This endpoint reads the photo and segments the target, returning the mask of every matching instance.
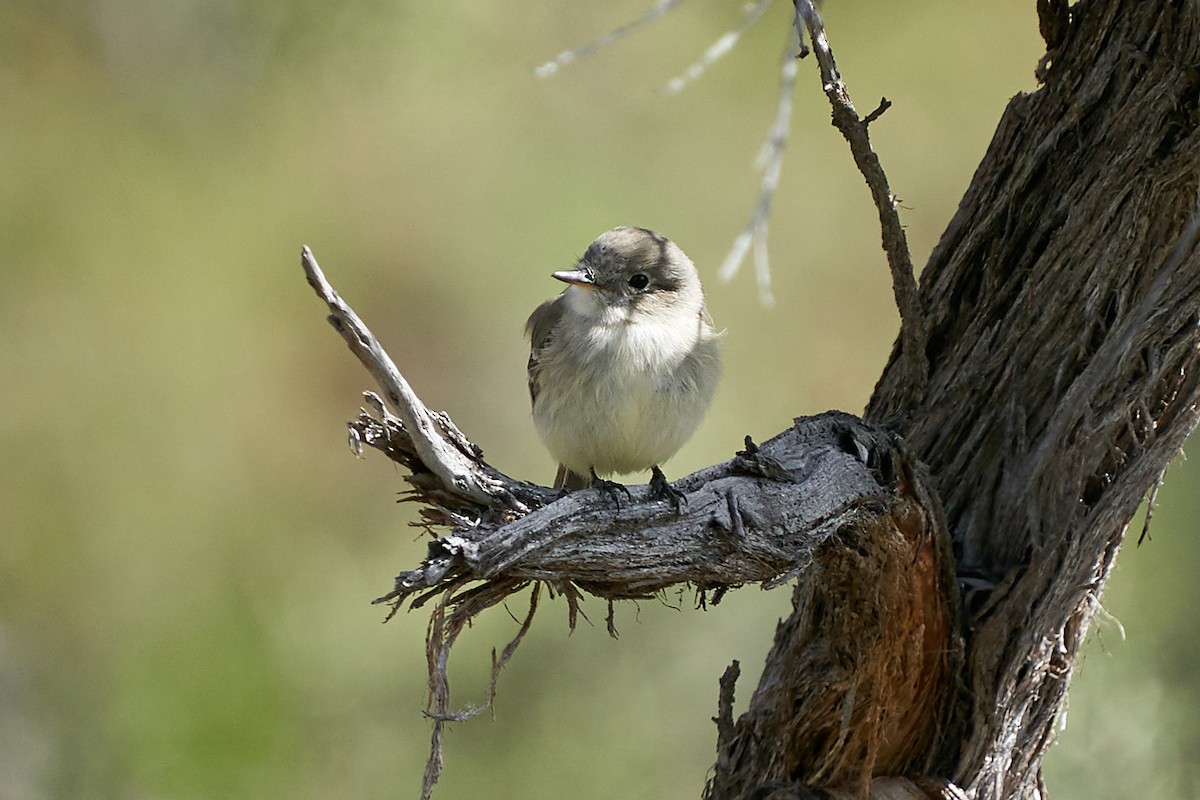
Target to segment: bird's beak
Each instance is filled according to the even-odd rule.
[[[589,287],[594,287],[595,283],[593,273],[588,269],[576,269],[572,270],[560,271],[552,273],[552,277],[561,281],[574,285]]]

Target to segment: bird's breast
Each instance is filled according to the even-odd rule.
[[[700,325],[698,312],[691,320],[658,318],[652,323],[631,318],[616,324],[565,325],[561,328],[550,351],[539,356],[541,376],[534,420],[552,455],[581,475],[594,467],[599,474],[622,473],[646,469],[670,457],[691,434],[710,401],[717,376],[715,335]]]

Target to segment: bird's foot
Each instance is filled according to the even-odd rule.
[[[681,513],[681,508],[687,505],[686,495],[672,486],[658,466],[653,466],[650,484],[650,495],[653,500],[666,500],[671,503],[677,516]]]
[[[605,494],[614,502],[618,515],[620,512],[620,499],[619,494],[623,492],[627,499],[632,499],[628,488],[622,484],[597,477],[594,468],[591,472],[591,486]]]

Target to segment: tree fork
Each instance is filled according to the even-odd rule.
[[[912,463],[902,463],[896,478],[896,500],[886,512],[845,530],[815,553],[813,564],[794,588],[792,616],[779,624],[763,677],[746,713],[720,735],[718,760],[705,797],[749,797],[768,790],[787,796],[799,786],[818,786],[856,796],[868,796],[875,775],[931,775],[935,766],[927,761],[952,709],[962,649],[957,627],[958,601],[943,520],[935,497],[926,491],[928,477],[914,475]]]

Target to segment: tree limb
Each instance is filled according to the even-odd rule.
[[[598,491],[579,491],[506,524],[461,526],[430,544],[430,553],[419,568],[399,575],[394,590],[381,600],[400,604],[413,595],[461,581],[534,580],[573,582],[595,595],[612,599],[645,597],[675,584],[689,583],[703,590],[772,580],[807,568],[819,546],[836,533],[884,512],[891,502],[888,469],[897,456],[891,443],[846,414],[834,413],[798,420],[796,426],[761,446],[676,482],[687,502],[678,517],[667,502],[651,501],[647,487],[633,487],[633,502],[617,508]]]
[[[866,182],[877,210],[882,232],[882,243],[890,268],[895,298],[901,319],[901,350],[908,375],[908,408],[899,411],[910,414],[923,393],[928,380],[929,366],[926,354],[927,326],[905,233],[896,208],[897,198],[892,194],[886,175],[870,142],[868,126],[882,115],[890,105],[886,98],[864,119],[859,118],[839,71],[826,35],[823,21],[812,0],[794,0],[798,29],[801,21],[808,33],[820,72],[825,93],[831,105],[833,124],[848,142],[855,162]],[[801,51],[801,58],[807,54],[807,49]]]
[[[327,320],[342,336],[352,351],[376,380],[402,434],[400,445],[412,455],[405,465],[432,473],[439,480],[441,491],[459,500],[490,508],[498,504],[517,512],[528,511],[529,498],[524,485],[502,476],[483,462],[481,449],[467,440],[445,415],[432,412],[424,405],[366,325],[341,298],[326,279],[310,249],[303,246],[301,262],[309,284],[332,312]]]

